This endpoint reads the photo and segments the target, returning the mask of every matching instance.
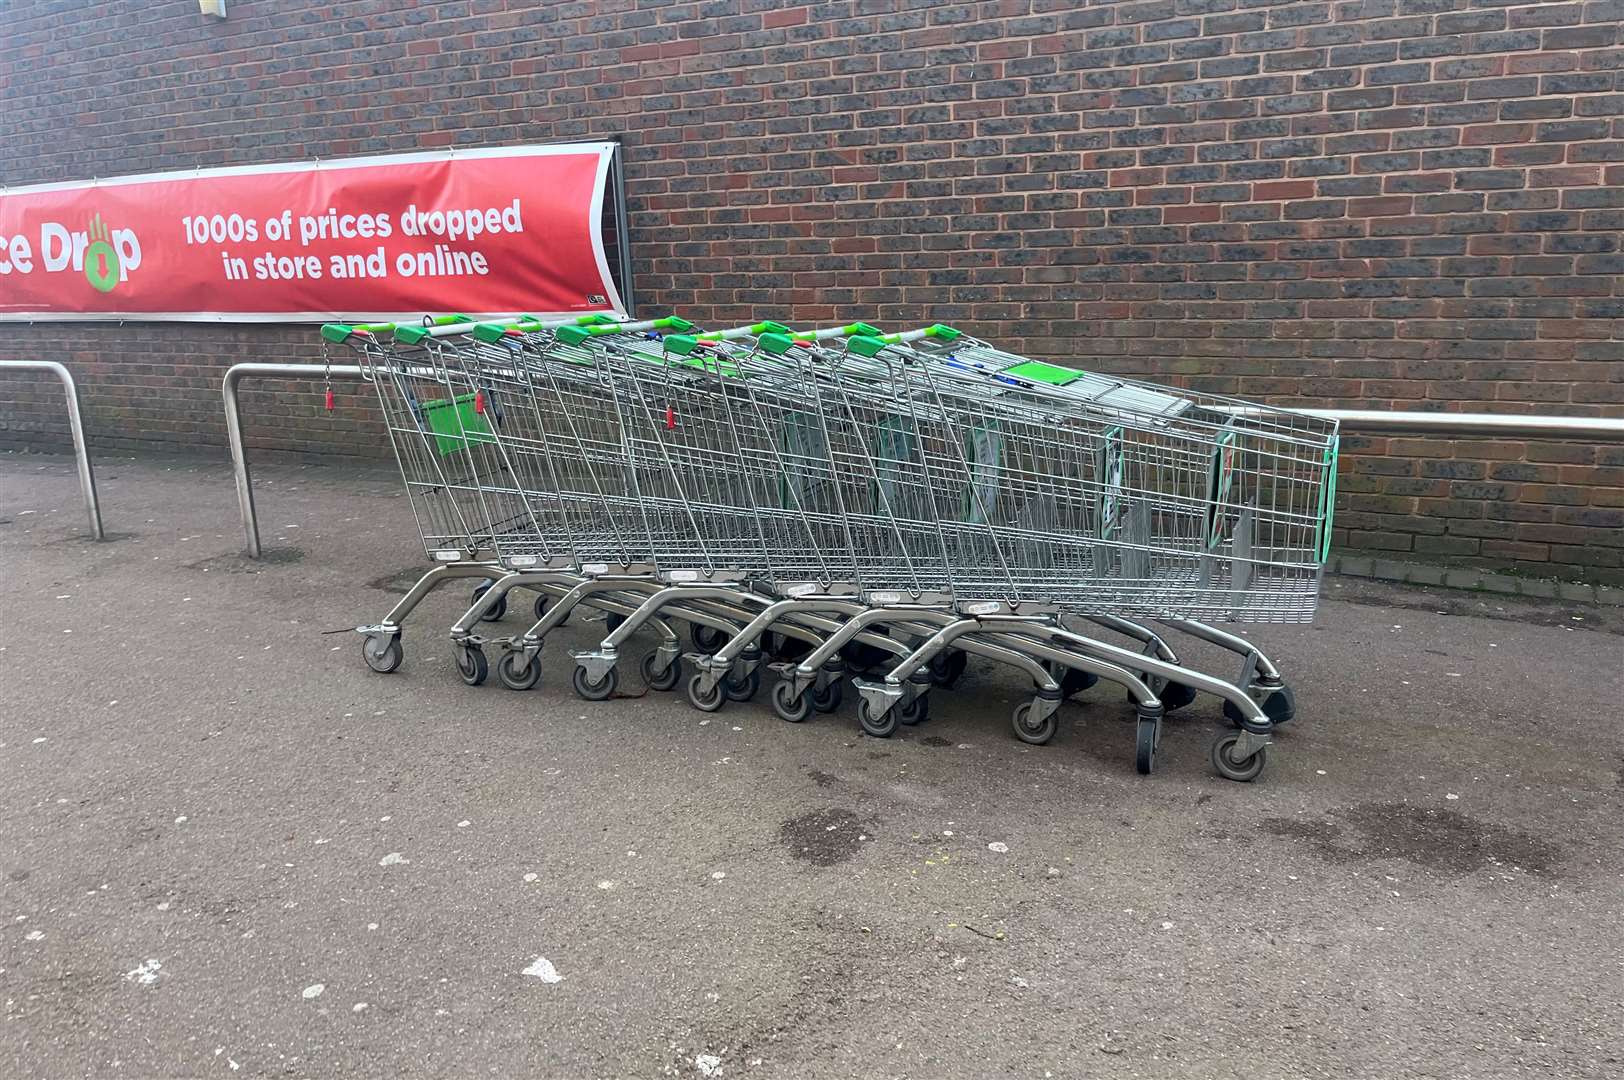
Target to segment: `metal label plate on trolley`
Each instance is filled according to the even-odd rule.
[[[802,598],[812,596],[827,596],[854,597],[858,595],[858,589],[854,584],[845,582],[795,582],[785,584],[779,591],[785,596],[791,598]]]
[[[685,584],[715,582],[735,582],[743,580],[748,574],[741,571],[719,570],[693,570],[684,569],[661,572],[660,576],[664,581],[674,584]]]

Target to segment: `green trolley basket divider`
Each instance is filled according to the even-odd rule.
[[[418,403],[422,413],[435,437],[438,452],[443,458],[464,449],[470,444],[495,442],[490,427],[484,416],[475,409],[476,393],[465,393],[452,398]]]

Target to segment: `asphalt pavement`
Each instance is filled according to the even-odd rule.
[[[600,638],[603,624],[572,624],[547,645],[543,683],[529,693],[460,682],[445,632],[468,601],[463,587],[434,594],[407,625],[400,671],[369,672],[350,627],[379,618],[426,563],[397,476],[368,465],[261,466],[257,486],[268,559],[245,560],[229,466],[217,460],[102,458],[98,464],[109,541],[88,541],[70,459],[6,454],[0,468],[0,1076],[255,1077],[1616,1077],[1624,1074],[1624,722],[1624,612],[1329,578],[1313,626],[1250,627],[1296,688],[1298,712],[1254,785],[1214,776],[1207,749],[1225,721],[1206,696],[1169,718],[1155,774],[1134,773],[1132,708],[1103,684],[1065,706],[1055,742],[1031,748],[1009,733],[1018,679],[976,660],[957,691],[935,695],[931,720],[885,741],[861,736],[852,706],[790,726],[758,699],[706,716],[671,694],[643,693],[630,649],[618,700],[589,704],[571,692],[566,654]],[[1186,657],[1228,675],[1235,658],[1174,639]],[[523,630],[516,610],[493,633]]]

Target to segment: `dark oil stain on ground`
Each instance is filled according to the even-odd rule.
[[[860,840],[860,836],[874,837],[875,830],[872,824],[861,821],[855,812],[844,808],[828,808],[811,812],[783,821],[780,830],[780,839],[794,858],[821,867],[830,867],[849,860],[866,841]]]
[[[405,594],[425,572],[422,567],[414,565],[375,578],[367,582],[368,587],[388,592]],[[474,583],[470,580],[470,587]]]
[[[950,740],[934,735],[922,737],[919,741],[921,745],[938,748],[946,747],[950,747],[954,744]]]
[[[1495,863],[1535,873],[1550,873],[1560,854],[1558,847],[1520,831],[1482,822],[1448,808],[1429,808],[1402,803],[1366,803],[1333,813],[1337,821],[1273,818],[1262,822],[1263,832],[1304,842],[1323,860],[1339,863],[1402,859],[1435,872],[1459,876]]]
[[[808,770],[807,776],[820,788],[826,788],[838,782],[839,778],[833,774],[814,768]]]

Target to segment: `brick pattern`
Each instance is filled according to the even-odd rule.
[[[14,183],[198,165],[618,135],[627,143],[634,262],[644,305],[719,324],[764,314],[805,322],[855,314],[885,324],[949,321],[1027,352],[1283,404],[1624,414],[1624,30],[1624,0],[1524,3],[1495,0],[1151,0],[1147,2],[858,0],[813,4],[750,0],[370,4],[359,0],[235,0],[224,24],[201,19],[191,2],[17,2],[0,15],[0,112],[7,120],[0,181]],[[1350,438],[1337,540],[1342,545],[1624,582],[1624,450],[1569,445]],[[221,441],[215,381],[226,360],[314,358],[309,334],[284,330],[50,326],[5,333],[0,355],[68,355],[85,377],[94,430],[116,445]],[[376,429],[363,414],[332,420],[312,391],[277,401],[255,437],[270,446],[375,451]],[[32,441],[60,430],[48,390],[0,385],[0,442]]]

